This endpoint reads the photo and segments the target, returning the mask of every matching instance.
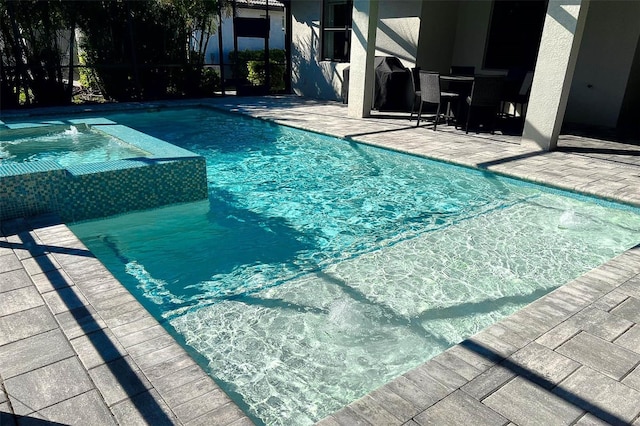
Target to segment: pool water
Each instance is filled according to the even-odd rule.
[[[115,138],[89,128],[85,125],[57,125],[59,126],[41,127],[32,129],[10,130],[0,131],[0,165],[22,163],[43,160],[51,160],[63,167],[80,164],[110,161],[128,158],[149,156],[145,152]]]
[[[70,225],[73,231],[172,333],[189,349],[218,382],[256,422],[268,424],[311,424],[547,293],[640,242],[640,210],[523,183],[509,179],[246,118],[202,109],[187,109],[113,116],[109,118],[207,157],[209,200]]]

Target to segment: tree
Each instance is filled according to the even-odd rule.
[[[216,0],[150,0],[146,1],[100,2],[83,2],[78,25],[85,36],[82,48],[87,54],[87,63],[94,64],[104,94],[116,100],[153,99],[170,96],[196,95],[202,86],[204,57],[208,35],[215,29],[213,17],[219,5]],[[193,39],[193,34],[200,34],[200,41]]]
[[[2,68],[2,105],[15,103],[21,95],[27,104],[32,102],[39,105],[52,105],[70,102],[69,92],[65,90],[63,70],[64,55],[59,43],[64,32],[70,31],[73,12],[69,3],[57,1],[12,0],[0,0],[0,43],[3,52],[1,56]]]
[[[23,104],[50,105],[71,102],[71,76],[73,72],[74,40],[76,27],[82,35],[79,48],[83,53],[83,62],[94,74],[95,80],[106,98],[119,101],[154,99],[170,96],[191,96],[200,94],[204,86],[214,81],[211,75],[203,72],[204,58],[209,36],[216,28],[216,16],[220,8],[227,10],[228,0],[104,0],[100,1],[28,0],[0,0],[0,73],[0,107],[14,107],[21,98]],[[60,42],[66,35],[69,39],[63,49]]]

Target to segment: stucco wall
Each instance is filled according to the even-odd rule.
[[[293,17],[292,30],[292,88],[296,94],[320,99],[340,100],[344,68],[350,64],[327,61],[318,61],[320,46],[320,20],[322,8],[322,1],[293,1],[291,8]],[[418,0],[381,0],[379,7],[379,26],[376,38],[377,55],[398,56],[407,67],[414,67],[416,60],[422,2]]]
[[[320,99],[336,100],[340,99],[340,93],[342,85],[342,70],[349,64],[326,61],[318,61],[320,48],[320,19],[322,8],[322,1],[293,1],[291,5],[292,15],[292,89],[297,95]]]
[[[634,57],[627,86],[618,121],[618,129],[627,134],[632,136],[636,136],[640,135],[640,120],[637,118],[640,117],[640,39],[636,46]]]
[[[417,49],[419,37],[421,10],[423,6],[423,2],[419,0],[381,0],[379,7],[379,20],[376,38],[376,56],[395,56],[399,58],[407,68],[414,67],[416,63]]]
[[[492,8],[492,0],[434,0],[423,3],[417,63],[421,68],[448,73],[451,65],[474,66],[477,72],[488,73],[504,73],[504,70],[491,70],[483,69],[484,54],[491,16]]]
[[[380,0],[379,11],[379,23],[376,45],[376,55],[390,55],[400,57],[406,67],[417,65],[422,68],[447,73],[451,65],[475,65],[476,72],[504,74],[507,70],[483,69],[484,56],[492,10],[492,0]],[[318,62],[320,43],[320,21],[322,1],[292,1],[293,25],[293,88],[296,94],[323,99],[339,99],[342,85],[342,71],[348,64],[324,61]]]
[[[592,1],[590,6],[567,106],[565,121],[569,122],[610,127],[616,127],[632,65],[640,31],[640,1],[613,1]]]
[[[455,41],[451,65],[459,65],[466,66],[471,65],[476,67],[476,72],[481,71],[483,66],[484,54],[491,16],[492,6],[492,1],[488,0],[478,0],[474,1],[460,1],[458,12],[458,17]]]
[[[442,1],[433,1],[425,2],[422,9],[422,25],[420,30],[419,47],[417,58],[417,63],[422,69],[436,71],[443,73],[448,73],[452,61],[456,34],[458,23],[458,16],[459,2],[456,0],[444,0]]]

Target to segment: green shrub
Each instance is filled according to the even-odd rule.
[[[219,90],[221,80],[219,74],[212,68],[204,68],[202,72],[200,85],[203,95],[213,95],[216,90]]]
[[[238,52],[237,57],[234,52],[230,52],[229,57],[230,61],[234,66],[234,76],[239,80],[246,80],[253,84],[261,85],[265,84],[264,61],[264,50],[245,50]],[[269,58],[271,65],[270,71],[271,77],[271,90],[280,90],[284,89],[285,50],[280,49],[269,49]]]
[[[248,75],[247,77],[248,81],[254,85],[266,85],[266,71],[265,62],[263,61],[252,60],[247,62]],[[273,91],[284,90],[284,64],[280,64],[270,60],[270,89]]]
[[[79,65],[82,65],[78,69],[79,78],[79,82],[82,88],[89,90],[93,92],[97,92],[101,91],[99,82],[97,74],[95,70],[92,68],[83,67],[87,64],[87,59],[85,54],[81,53],[78,57]]]

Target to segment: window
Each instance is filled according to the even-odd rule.
[[[322,46],[321,59],[326,60],[342,62],[349,62],[353,0],[324,0],[321,25],[321,34]]]
[[[491,21],[485,54],[485,68],[509,69],[518,68],[529,70],[533,70],[538,51],[547,7],[547,0],[494,0]]]

